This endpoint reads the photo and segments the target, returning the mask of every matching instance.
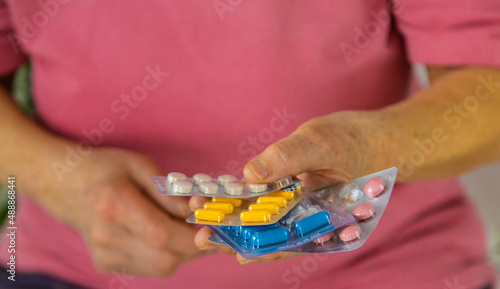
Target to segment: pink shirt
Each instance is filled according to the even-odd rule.
[[[10,72],[28,55],[33,63],[33,82],[39,116],[47,128],[69,138],[134,150],[154,157],[165,173],[174,170],[190,174],[205,172],[215,175],[224,172],[240,175],[245,162],[269,144],[287,135],[307,119],[337,111],[377,109],[405,98],[411,79],[409,62],[443,65],[500,65],[500,1],[457,1],[448,0],[394,1],[394,18],[389,20],[386,8],[388,1],[342,1],[228,0],[200,1],[164,0],[138,1],[0,0],[0,73]],[[452,284],[476,288],[493,281],[494,272],[487,260],[483,227],[455,178],[430,182],[398,185],[377,230],[361,249],[352,252],[326,255],[308,255],[270,264],[237,265],[234,256],[219,255],[202,258],[181,268],[174,277],[167,280],[147,279],[97,274],[83,241],[75,231],[51,217],[30,200],[23,198],[18,210],[18,269],[27,272],[42,272],[93,288],[328,288],[443,288]],[[6,242],[0,248],[1,265],[6,263]]]

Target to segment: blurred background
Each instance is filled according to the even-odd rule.
[[[497,267],[497,274],[500,279],[500,211],[498,207],[500,204],[500,163],[479,168],[463,176],[462,180],[466,188],[470,198],[475,202],[488,229],[489,237],[489,245],[491,256]]]

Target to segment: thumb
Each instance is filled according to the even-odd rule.
[[[247,163],[243,170],[245,178],[250,182],[259,183],[268,183],[273,182],[288,176],[295,176],[315,168],[320,164],[322,153],[318,147],[313,145],[304,134],[293,133],[289,136],[269,146],[260,154]]]
[[[189,207],[189,203],[187,199],[183,197],[169,197],[161,196],[157,191],[151,179],[151,176],[157,176],[161,175],[161,171],[157,165],[150,158],[140,156],[142,157],[133,159],[130,165],[131,178],[136,184],[140,186],[145,193],[157,204],[173,216],[184,219],[193,213],[191,212]]]

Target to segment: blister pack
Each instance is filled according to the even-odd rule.
[[[379,222],[387,206],[393,189],[397,174],[397,168],[392,168],[362,177],[345,184],[339,184],[314,193],[330,204],[343,208],[356,219],[356,222],[323,236],[321,240],[317,240],[299,247],[289,250],[290,252],[309,253],[329,253],[350,251],[357,249],[363,245],[375,229]]]
[[[252,184],[243,179],[238,179],[234,176],[230,175],[220,175],[217,179],[213,179],[210,175],[201,173],[195,175],[191,178],[187,178],[185,174],[174,172],[170,172],[167,177],[159,176],[153,176],[151,178],[159,194],[165,196],[197,196],[210,197],[239,198],[244,199],[264,195],[275,192],[281,189],[292,185],[296,185],[300,184],[300,180],[294,177],[287,177],[273,183],[265,184]]]
[[[283,218],[278,222],[272,225],[256,226],[208,226],[215,234],[209,238],[210,241],[229,245],[242,256],[246,258],[251,258],[276,252],[289,250],[303,245],[316,239],[337,228],[342,227],[355,221],[351,215],[342,211],[320,199],[306,199],[304,198]]]
[[[330,253],[354,250],[362,246],[376,227],[389,201],[397,175],[397,168],[391,168],[386,170],[362,177],[346,183],[334,185],[320,190],[309,192],[303,200],[278,223],[280,227],[287,230],[288,234],[282,229],[274,235],[270,233],[256,235],[256,231],[251,231],[246,234],[238,234],[238,230],[244,230],[239,228],[234,229],[214,226],[209,226],[215,234],[208,239],[213,242],[229,245],[245,258],[251,258],[261,255],[282,251],[305,253]],[[326,217],[318,217],[326,212],[337,212],[336,216],[331,214],[330,218],[334,224],[341,211],[344,215],[343,222],[337,222],[335,226],[327,226],[316,229],[316,233],[307,238],[303,238],[303,228],[316,227],[321,223],[316,223],[316,217],[326,221]],[[279,228],[262,227],[263,230],[272,232]],[[304,225],[300,221],[311,224]],[[254,240],[263,238],[265,241]]]
[[[275,223],[288,213],[303,197],[300,184],[296,183],[266,195],[249,199],[241,199],[214,197],[201,208],[196,210],[193,215],[190,216],[185,220],[190,223],[210,225],[241,226],[250,226],[267,225]]]

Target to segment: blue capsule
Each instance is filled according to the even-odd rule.
[[[289,237],[289,231],[284,227],[278,227],[280,228],[269,229],[255,232],[252,236],[251,240],[252,244],[256,247],[262,247],[279,243],[285,242]]]
[[[244,227],[242,226],[235,226],[234,228],[236,236],[237,235],[241,235],[243,232]]]
[[[233,227],[231,226],[220,226],[221,229],[227,233],[230,233],[228,234],[232,233],[233,229]]]
[[[315,214],[305,218],[295,223],[295,230],[299,236],[303,236],[308,233],[316,230],[322,227],[331,223],[329,213],[325,211],[321,211],[317,213],[315,213]]]
[[[275,224],[268,225],[248,226],[243,226],[242,233],[244,240],[250,240],[252,236],[255,232],[263,230],[276,228],[280,227],[278,223],[273,223]]]

